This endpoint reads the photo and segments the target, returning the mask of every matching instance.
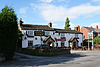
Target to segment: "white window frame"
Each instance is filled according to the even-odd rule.
[[[28,31],[28,35],[31,36],[33,36],[33,31]]]

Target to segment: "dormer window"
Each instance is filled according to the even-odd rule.
[[[61,33],[61,37],[65,37],[65,34],[63,33]]]

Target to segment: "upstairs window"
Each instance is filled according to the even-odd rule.
[[[65,37],[65,34],[63,33],[61,33],[61,37]]]
[[[50,32],[46,31],[45,34],[46,35],[50,35]]]
[[[33,36],[33,31],[28,31],[28,35],[31,36]]]
[[[75,34],[75,37],[78,37],[78,34]]]

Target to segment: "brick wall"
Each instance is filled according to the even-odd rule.
[[[89,30],[84,27],[83,26],[80,30],[81,33],[83,33],[83,41],[84,39],[84,35],[86,40],[87,38],[88,40],[88,34]]]

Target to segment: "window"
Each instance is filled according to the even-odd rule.
[[[33,45],[33,41],[28,41],[28,45],[29,47]]]
[[[61,33],[61,37],[65,37],[65,34],[63,33]]]
[[[78,34],[75,34],[75,37],[78,37]]]
[[[51,33],[47,31],[46,30],[45,35],[49,35]]]
[[[33,36],[33,31],[28,31],[28,35],[31,36]]]

